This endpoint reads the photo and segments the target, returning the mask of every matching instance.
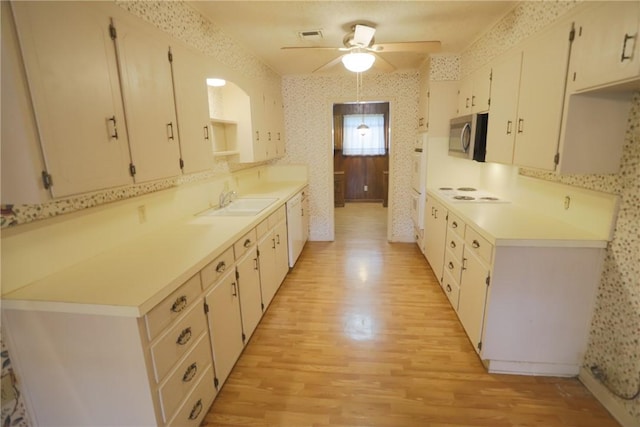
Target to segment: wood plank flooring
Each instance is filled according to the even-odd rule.
[[[569,379],[488,374],[479,360],[425,259],[415,244],[386,242],[386,209],[379,204],[355,203],[336,210],[336,242],[308,242],[294,270],[290,272],[205,419],[204,426],[425,426],[437,427],[482,426],[606,427],[619,425],[577,379]]]

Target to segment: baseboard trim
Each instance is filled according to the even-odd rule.
[[[583,384],[623,427],[640,427],[640,420],[633,418],[619,401],[597,380],[593,376],[587,369],[581,367],[578,378]]]

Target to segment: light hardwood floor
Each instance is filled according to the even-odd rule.
[[[479,360],[425,259],[415,244],[386,242],[386,209],[379,205],[359,203],[336,209],[336,242],[308,242],[294,270],[290,272],[205,419],[205,426],[483,426],[606,427],[619,425],[577,379],[567,379],[488,374]]]

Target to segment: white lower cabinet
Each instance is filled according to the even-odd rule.
[[[7,333],[5,337],[24,387],[34,425],[78,425],[199,426],[220,388],[227,379],[242,351],[261,319],[263,311],[276,293],[288,271],[286,208],[284,204],[257,227],[249,230],[232,245],[226,248],[213,260],[140,318],[117,315],[95,315],[60,312],[3,309],[2,317]],[[265,238],[258,243],[258,233]]]
[[[218,280],[210,291],[206,293],[205,300],[208,307],[208,321],[213,355],[216,371],[218,388],[223,385],[242,351],[244,344],[238,288],[235,275],[235,269],[230,269],[225,276]]]
[[[446,237],[447,223],[447,210],[439,203],[430,197],[427,197],[424,215],[424,250],[425,256],[438,280],[442,283],[442,279],[444,256],[445,252],[444,247],[444,242]]]
[[[434,215],[430,215],[430,206],[425,214],[436,225],[435,208],[439,210],[439,217],[448,219],[444,227],[446,238],[442,237],[442,225],[429,231],[428,221],[425,230],[425,248],[429,248],[443,259],[442,276],[442,288],[456,313],[471,343],[490,372],[496,372],[531,375],[572,376],[578,373],[587,342],[591,316],[604,256],[604,249],[580,246],[566,248],[566,241],[554,247],[553,242],[535,242],[513,246],[493,245],[483,231],[456,214],[449,207],[432,200]]]

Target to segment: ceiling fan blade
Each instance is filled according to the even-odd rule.
[[[377,44],[372,47],[379,52],[408,52],[431,53],[439,52],[441,48],[441,41],[416,41],[414,42],[406,42],[384,43]]]
[[[341,50],[344,48],[331,47],[311,46],[289,46],[285,47],[281,47],[281,50],[298,50],[307,49],[326,50]]]
[[[371,42],[375,33],[375,28],[359,24],[356,24],[353,39],[353,43],[360,46],[368,46]]]
[[[338,56],[338,57],[319,67],[312,71],[312,73],[314,73],[327,70],[331,68],[341,62],[341,60],[342,56]]]
[[[395,70],[396,68],[390,63],[379,55],[375,54],[377,53],[372,53],[376,58],[376,59],[373,66],[385,72],[391,72]]]

